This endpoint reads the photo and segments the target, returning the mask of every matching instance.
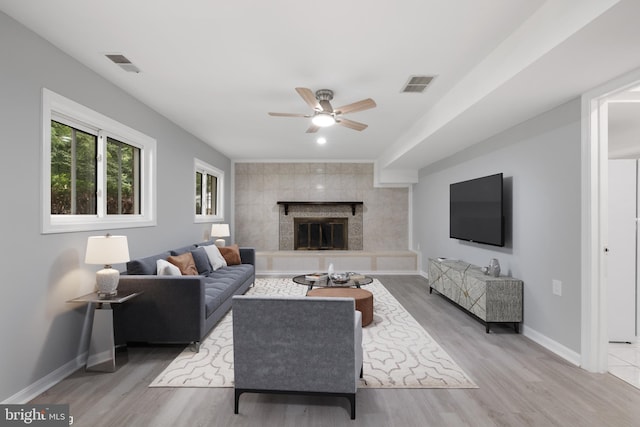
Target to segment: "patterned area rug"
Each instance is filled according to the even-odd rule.
[[[376,278],[372,284],[362,287],[374,293],[374,321],[363,329],[364,377],[361,381],[360,388],[478,388],[468,376],[400,304]],[[233,387],[232,317],[230,311],[201,344],[199,354],[187,348],[153,381],[150,387]],[[294,284],[290,279],[276,278],[259,278],[246,294],[267,295],[305,295],[306,287]]]

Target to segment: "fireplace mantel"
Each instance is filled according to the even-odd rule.
[[[284,205],[284,214],[288,216],[289,205],[305,205],[330,206],[347,205],[351,206],[352,211],[352,215],[355,216],[356,212],[356,206],[363,205],[363,201],[278,201],[277,204],[280,205]]]

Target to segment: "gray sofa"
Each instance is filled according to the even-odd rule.
[[[243,295],[233,297],[233,312],[234,380],[235,399],[234,412],[238,413],[240,395],[247,392],[262,393],[327,395],[346,397],[351,404],[351,418],[355,420],[356,412],[355,397],[359,380],[362,376],[363,359],[361,313],[356,311],[353,298],[315,297],[287,297]]]
[[[204,242],[164,252],[151,256],[134,260],[127,263],[127,272],[121,275],[118,287],[119,292],[142,292],[142,294],[123,304],[117,304],[114,308],[114,319],[115,337],[117,342],[169,343],[193,343],[197,352],[202,340],[231,307],[233,295],[243,294],[255,282],[255,248],[240,248],[241,264],[223,267],[213,271],[206,257],[202,257],[203,249],[197,247],[212,244],[212,242]],[[193,253],[199,275],[195,276],[156,276],[156,261],[174,255],[179,255],[189,251]]]

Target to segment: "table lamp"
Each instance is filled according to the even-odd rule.
[[[117,287],[119,279],[119,271],[112,268],[111,264],[122,263],[130,260],[127,240],[127,236],[113,236],[108,234],[105,236],[92,236],[88,237],[85,259],[85,264],[103,264],[105,268],[96,272],[96,280],[97,290],[99,298],[106,298],[117,295]]]
[[[218,247],[225,247],[226,243],[223,237],[230,237],[229,224],[221,224],[217,223],[212,225],[211,230],[211,238],[218,237],[218,239],[213,243]]]

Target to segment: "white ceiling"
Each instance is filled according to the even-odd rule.
[[[640,66],[640,0],[401,0],[306,0],[172,1],[0,0],[0,9],[82,63],[234,160],[375,160],[383,171],[414,171],[570,99],[606,81]],[[293,89],[299,86],[315,90],[327,87],[335,92],[333,107],[372,97],[378,108],[348,115],[352,119],[370,125],[361,132],[338,126],[321,130],[318,134],[305,134],[309,119],[269,117],[267,111],[309,113],[309,108]],[[437,76],[424,94],[403,94],[400,90],[412,74]],[[122,53],[142,70],[139,74],[125,72],[105,58],[105,53]],[[325,136],[329,142],[322,147],[315,143],[316,136]]]

